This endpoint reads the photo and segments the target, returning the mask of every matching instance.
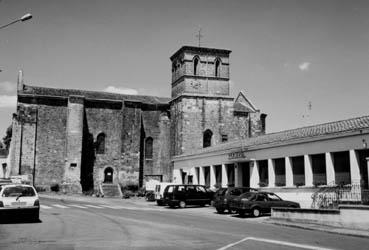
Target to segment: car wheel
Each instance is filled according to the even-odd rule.
[[[180,209],[181,208],[185,208],[186,206],[186,202],[184,201],[180,201],[179,204]]]
[[[252,211],[253,218],[254,217],[258,217],[262,214],[261,213],[260,209],[256,207],[257,208],[253,208]]]
[[[159,200],[157,200],[157,204],[158,206],[162,206],[163,204],[163,202]]]
[[[216,208],[216,210],[219,214],[223,214],[225,210],[224,208]]]

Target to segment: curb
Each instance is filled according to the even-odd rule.
[[[336,234],[365,238],[369,238],[369,232],[362,230],[358,230],[345,228],[341,228],[323,225],[318,224],[304,223],[305,224],[289,222],[281,220],[268,219],[270,220],[265,220],[264,223],[274,224],[275,225],[284,226],[303,229],[310,230],[326,232]]]

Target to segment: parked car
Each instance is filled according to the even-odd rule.
[[[155,200],[156,200],[158,206],[161,206],[166,205],[164,201],[164,192],[165,188],[169,185],[173,185],[175,183],[167,182],[161,182],[155,186],[155,190],[154,192],[155,196]]]
[[[169,185],[165,188],[164,195],[164,202],[171,207],[179,206],[180,208],[184,208],[188,205],[199,205],[204,206],[211,203],[211,198],[213,193],[206,191],[206,187],[202,185],[180,185]]]
[[[288,201],[282,200],[280,197],[273,193],[267,192],[247,192],[231,200],[230,205],[230,209],[235,210],[240,216],[244,216],[246,212],[247,213],[251,213],[252,216],[257,217],[264,213],[270,213],[272,207],[283,207],[300,208],[299,203]]]
[[[40,208],[39,197],[34,187],[29,185],[21,184],[7,184],[0,187],[0,213],[2,218],[17,218],[20,216],[25,216],[28,218],[38,221],[39,219],[39,212]]]
[[[255,192],[258,190],[253,188],[247,187],[230,187],[228,188],[221,188],[216,192],[214,196],[213,205],[216,209],[216,211],[220,214],[224,213],[226,209],[230,214],[231,210],[229,204],[230,200],[231,200],[246,192]]]

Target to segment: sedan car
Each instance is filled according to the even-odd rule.
[[[265,192],[253,192],[255,193],[248,192],[250,193],[245,193],[232,200],[230,204],[230,208],[236,211],[240,216],[244,216],[246,212],[247,213],[251,213],[252,216],[257,217],[264,213],[270,213],[272,207],[285,207],[298,208],[300,207],[299,203],[288,201],[282,200],[280,197],[273,193]]]
[[[242,194],[248,192],[255,192],[258,190],[253,188],[247,187],[230,187],[228,188],[222,188],[217,191],[214,197],[213,204],[213,205],[218,213],[221,214],[226,210],[231,213],[231,210],[229,206],[230,201],[236,197],[237,197]]]
[[[29,185],[19,184],[8,184],[1,186],[0,194],[0,214],[2,219],[15,219],[20,217],[18,216],[24,216],[33,220],[38,221],[39,219],[39,212],[40,208],[39,197],[34,187]]]

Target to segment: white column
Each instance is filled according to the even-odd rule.
[[[210,168],[210,187],[213,188],[216,183],[216,177],[215,170],[216,172],[215,165],[211,165]]]
[[[222,164],[222,187],[227,187],[228,185],[228,181],[227,168],[225,164]]]
[[[367,162],[367,173],[369,173],[369,162],[369,157],[366,158]],[[367,179],[368,182],[368,186],[369,184],[369,174],[368,175],[368,181]]]
[[[289,187],[293,186],[293,174],[291,161],[290,157],[285,157],[285,172],[286,182],[286,186]]]
[[[182,180],[181,173],[180,169],[174,169],[173,172],[173,182],[175,183],[182,184]]]
[[[268,187],[275,187],[275,174],[274,161],[272,159],[268,159]]]
[[[305,186],[311,187],[312,185],[313,187],[313,172],[311,162],[311,157],[308,155],[304,155],[304,164],[305,182]]]
[[[330,185],[335,184],[335,171],[333,161],[332,154],[330,152],[326,152],[325,154],[326,166],[326,171],[327,185]]]
[[[360,174],[359,160],[357,155],[354,149],[349,151],[350,155],[350,170],[351,180],[351,184],[358,183],[360,184],[361,177]]]
[[[259,165],[257,161],[255,160],[251,162],[250,163],[250,170],[251,174],[250,179],[250,187],[254,188],[258,188],[259,186],[260,181],[259,170]]]
[[[200,167],[199,169],[201,170],[199,170],[200,176],[200,185],[205,185],[205,178],[204,171],[204,167]]]

